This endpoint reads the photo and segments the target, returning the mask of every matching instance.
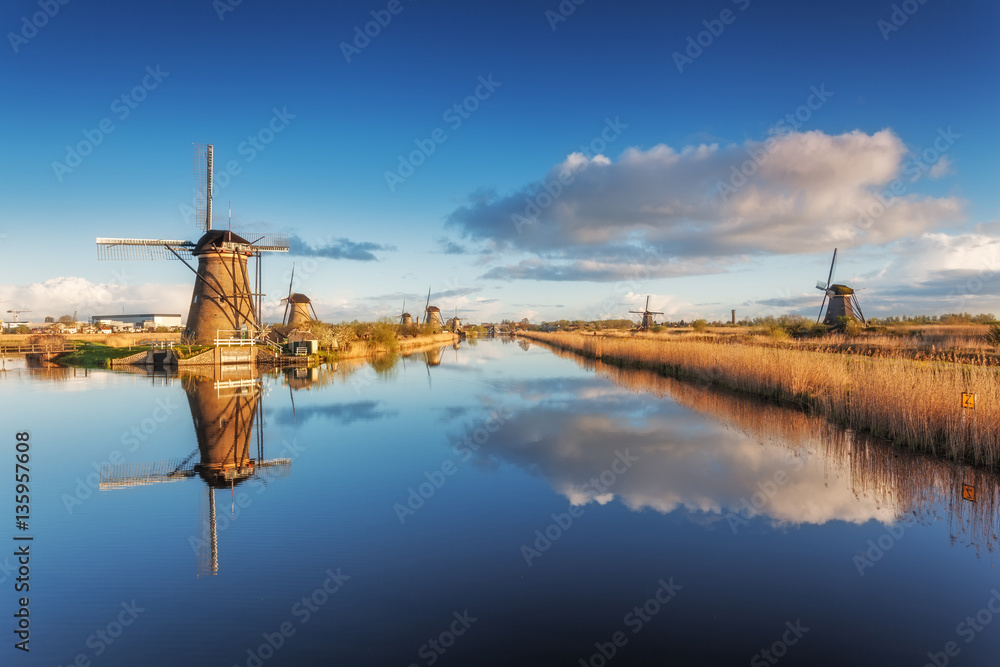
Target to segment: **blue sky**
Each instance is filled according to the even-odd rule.
[[[653,295],[651,303],[674,319],[816,311],[833,247],[840,247],[837,279],[860,286],[866,315],[1000,310],[997,163],[997,32],[1000,7],[987,2],[851,2],[815,4],[750,0],[689,3],[531,2],[214,2],[92,2],[42,3],[11,0],[0,9],[3,113],[0,309],[29,308],[35,317],[72,312],[187,312],[191,274],[175,262],[98,262],[94,237],[194,238],[199,233],[181,211],[192,197],[192,143],[213,143],[216,157],[216,225],[226,225],[226,203],[232,200],[234,229],[283,232],[296,237],[297,254],[264,259],[268,314],[276,313],[295,261],[297,290],[311,295],[321,317],[335,321],[398,313],[404,299],[418,313],[430,285],[436,305],[479,320],[618,317]],[[355,39],[374,13],[385,23],[367,43]],[[399,164],[424,145],[411,173]],[[75,163],[67,150],[81,145],[88,154]]]

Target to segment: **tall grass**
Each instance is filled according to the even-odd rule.
[[[827,354],[784,347],[714,343],[703,340],[678,338],[658,339],[594,337],[576,334],[525,332],[524,336],[621,366],[646,368],[670,375],[697,378],[754,395],[792,402],[821,414],[843,425],[883,437],[913,448],[928,451],[954,459],[994,467],[1000,464],[1000,376],[995,367],[962,365],[941,361],[916,361],[887,354],[876,357],[861,357],[850,354]],[[968,411],[960,406],[962,392],[977,393],[977,409]]]

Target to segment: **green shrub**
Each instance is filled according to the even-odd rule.
[[[996,348],[1000,348],[1000,324],[991,324],[988,331],[985,336],[985,339],[987,343]]]
[[[704,319],[697,319],[691,323],[691,326],[694,331],[701,333],[707,331],[708,327],[708,322]]]

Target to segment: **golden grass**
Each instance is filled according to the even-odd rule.
[[[569,333],[524,332],[524,336],[621,366],[646,368],[671,375],[696,378],[755,395],[795,403],[823,415],[840,424],[915,448],[963,461],[995,467],[1000,463],[1000,374],[990,365],[962,365],[945,361],[916,361],[887,351],[871,357],[848,354],[826,354],[812,350],[788,347],[733,343],[725,344],[692,337],[675,337],[658,339],[592,336]],[[976,410],[962,409],[961,401],[963,391],[977,394]]]

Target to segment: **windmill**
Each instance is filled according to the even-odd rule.
[[[229,230],[212,229],[213,193],[213,145],[194,144],[195,174],[195,204],[196,224],[204,233],[197,242],[181,240],[120,238],[97,238],[98,258],[104,260],[181,260],[196,276],[187,322],[186,331],[197,343],[210,344],[220,337],[222,331],[253,333],[255,338],[261,327],[261,258],[263,252],[287,252],[289,248],[286,237],[279,234],[239,234]],[[252,286],[247,264],[249,258],[256,259]],[[198,258],[198,269],[193,268],[187,260]]]
[[[448,321],[448,327],[453,331],[457,331],[461,329],[461,320],[457,313],[457,305],[455,309],[455,316]]]
[[[816,288],[824,292],[823,298],[817,319],[817,324],[822,319],[824,325],[833,328],[843,328],[843,322],[840,318],[866,323],[855,295],[855,290],[845,285],[832,283],[837,256],[837,249],[835,248],[828,276],[826,282],[817,281]],[[824,306],[826,310],[826,316],[823,318]]]
[[[656,324],[652,316],[658,314],[663,314],[663,312],[655,311],[649,311],[649,301],[650,297],[647,295],[646,305],[643,311],[628,311],[631,313],[643,315],[640,325],[638,327],[639,330],[647,330]]]
[[[218,542],[216,518],[216,490],[234,488],[252,478],[265,483],[275,478],[288,476],[290,459],[264,460],[262,390],[260,378],[231,379],[223,381],[187,376],[183,380],[195,428],[197,447],[185,458],[148,463],[106,464],[101,467],[99,489],[105,490],[180,481],[200,476],[207,488],[207,506],[203,503],[202,531],[199,537],[189,538],[199,555],[199,574],[218,574]],[[250,448],[256,426],[256,457],[252,456]]]
[[[431,292],[431,288],[429,287],[427,299],[424,311],[424,324],[430,323],[432,330],[437,330],[441,329],[440,309],[435,306],[431,306],[429,303]]]
[[[412,315],[405,310],[405,297],[404,299],[400,317],[399,326],[409,325],[412,324]]]
[[[285,306],[285,311],[283,317],[282,324],[294,327],[302,324],[306,324],[312,320],[319,320],[308,296],[300,293],[293,293],[292,288],[294,277],[294,262],[293,265],[289,287],[288,296],[281,301]]]

